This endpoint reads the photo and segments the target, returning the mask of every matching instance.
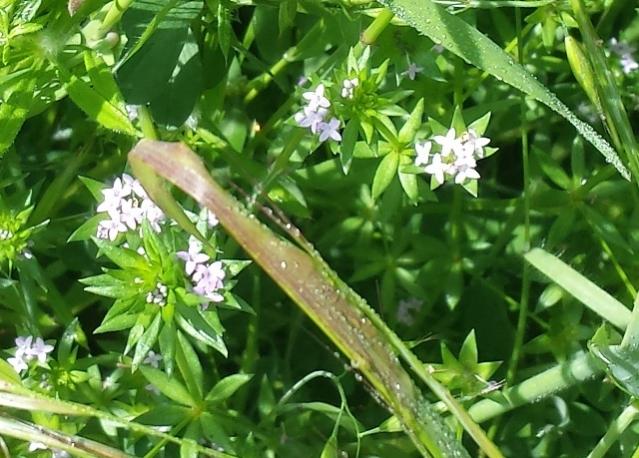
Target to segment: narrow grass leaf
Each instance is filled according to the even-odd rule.
[[[621,330],[625,329],[630,320],[631,312],[624,305],[598,286],[553,255],[539,248],[535,248],[525,255],[525,259],[535,267],[594,312]]]

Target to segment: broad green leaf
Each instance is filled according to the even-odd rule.
[[[146,366],[141,366],[140,370],[146,379],[153,385],[160,390],[162,394],[178,403],[188,406],[195,406],[196,404],[195,400],[184,386],[176,379],[170,377],[160,370]]]
[[[399,162],[399,154],[395,152],[391,152],[385,156],[379,164],[373,179],[372,188],[372,194],[374,199],[380,196],[390,184],[396,174]]]
[[[134,2],[122,19],[122,24],[126,34],[133,43],[122,62],[118,63],[117,78],[127,103],[139,105],[151,104],[151,111],[158,121],[177,126],[181,125],[191,113],[202,86],[202,70],[197,45],[190,29],[191,21],[197,17],[203,6],[203,1],[187,1],[155,2],[147,0]]]
[[[225,400],[231,396],[242,386],[252,378],[252,375],[248,374],[235,374],[224,378],[217,383],[209,392],[206,396],[205,400],[213,403]]]
[[[469,63],[485,71],[546,105],[570,122],[580,134],[602,153],[606,161],[612,164],[625,179],[630,179],[630,175],[617,153],[592,127],[579,119],[573,112],[539,81],[489,38],[459,17],[450,13],[443,7],[430,0],[379,0],[400,18],[418,31]]]
[[[598,286],[553,255],[539,248],[535,248],[525,255],[526,260],[594,312],[620,329],[625,329],[630,320],[631,312],[624,305]]]

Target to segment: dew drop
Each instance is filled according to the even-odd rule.
[[[280,266],[282,270],[285,270],[287,268],[287,264],[286,261],[282,260],[280,263]]]

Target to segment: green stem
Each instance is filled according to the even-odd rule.
[[[530,283],[530,265],[523,259],[523,265],[521,295],[519,305],[519,311],[512,353],[510,359],[506,379],[506,383],[511,384],[515,379],[518,365],[524,340],[528,315]],[[527,132],[526,109],[525,97],[522,93],[520,97],[520,117],[522,124],[521,137],[523,172],[523,178],[524,228],[524,252],[528,252],[530,248],[530,216],[529,167],[529,149]],[[524,66],[524,56],[522,39],[521,12],[519,8],[516,8],[517,52],[519,64]]]
[[[101,37],[110,31],[120,20],[125,11],[130,7],[134,0],[114,0],[114,1],[104,18],[100,27],[98,35]]]
[[[384,8],[367,28],[361,35],[360,40],[364,45],[371,45],[376,42],[376,41],[379,36],[385,29],[390,23],[394,16],[394,14],[388,9]]]
[[[624,410],[612,423],[605,434],[586,458],[603,458],[611,446],[627,428],[637,417],[639,413],[639,409],[633,404],[629,404]]]
[[[471,406],[468,411],[471,417],[476,421],[480,423],[505,413],[520,406],[538,401],[567,388],[595,377],[603,372],[603,368],[596,358],[588,353],[579,352],[575,357],[568,361],[563,362],[510,388],[504,390]]]
[[[157,140],[158,138],[157,133],[155,129],[152,117],[149,110],[146,106],[140,106],[138,109],[138,116],[140,128],[145,138],[153,140]]]

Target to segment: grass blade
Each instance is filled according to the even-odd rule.
[[[618,328],[624,330],[630,322],[631,312],[623,304],[585,277],[573,269],[558,258],[540,248],[535,248],[525,255],[526,260],[591,310]]]

